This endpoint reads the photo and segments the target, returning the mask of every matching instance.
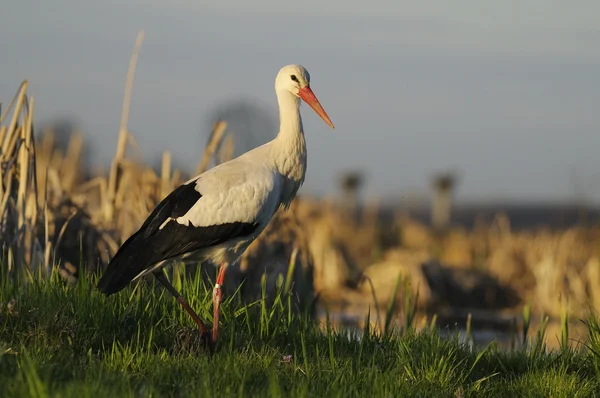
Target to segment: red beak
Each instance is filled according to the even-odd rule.
[[[330,119],[318,100],[313,92],[309,86],[306,86],[302,88],[301,87],[298,94],[302,100],[304,100],[333,130],[334,126]]]

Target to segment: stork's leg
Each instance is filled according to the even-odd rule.
[[[167,279],[162,270],[158,270],[153,273],[156,279],[175,297],[178,302],[183,308],[191,317],[198,327],[204,340],[209,343],[210,335],[210,331],[195,312],[181,295],[172,285]]]
[[[212,339],[214,344],[217,340],[218,336],[219,314],[219,310],[221,301],[222,294],[221,287],[224,281],[227,265],[224,261],[220,266],[218,274],[215,285],[213,291],[213,324]]]

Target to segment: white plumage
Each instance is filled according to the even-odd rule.
[[[159,270],[169,259],[191,257],[206,260],[221,265],[213,294],[214,309],[213,342],[217,340],[219,306],[221,297],[221,287],[227,266],[236,262],[250,244],[262,232],[278,209],[289,206],[304,180],[306,169],[306,146],[299,108],[300,97],[307,102],[323,120],[333,128],[331,121],[312,92],[309,73],[300,65],[289,65],[282,68],[276,77],[275,88],[279,105],[280,133],[271,141],[234,159],[213,168],[191,179],[176,189],[157,206],[138,231],[123,244],[111,262],[98,284],[98,288],[106,294],[114,293],[122,289],[131,281],[148,272],[153,272],[181,302],[182,298],[166,281]],[[182,303],[204,333],[203,325],[195,313]]]
[[[220,244],[201,248],[189,255],[199,260],[206,260],[219,265],[225,262],[229,265],[235,263],[245,250],[267,225],[269,221],[281,205],[283,181],[282,175],[276,170],[272,170],[265,164],[261,162],[253,162],[254,156],[246,157],[242,156],[229,162],[220,165],[185,183],[193,186],[202,196],[183,216],[168,220],[187,227],[207,227],[236,222],[259,225],[251,234],[230,239]],[[257,152],[249,152],[245,155],[255,155]]]
[[[179,217],[176,221],[182,224],[190,223],[195,226],[208,226],[216,224],[239,221],[243,222],[268,221],[273,210],[281,199],[281,190],[283,183],[282,175],[273,167],[258,159],[257,155],[262,151],[255,151],[249,152],[229,162],[221,164],[188,182],[195,185],[195,189],[203,195],[185,215]],[[268,149],[269,147],[256,148],[259,149]]]

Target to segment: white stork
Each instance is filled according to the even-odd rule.
[[[201,261],[207,261],[220,266],[213,292],[213,320],[212,343],[216,342],[218,335],[219,307],[221,300],[221,289],[227,267],[236,262],[247,248],[262,232],[276,212],[282,207],[287,209],[304,181],[307,163],[306,145],[299,107],[301,98],[333,129],[333,124],[310,88],[310,76],[307,70],[299,65],[287,65],[280,70],[275,81],[275,89],[279,105],[280,127],[279,133],[273,140],[238,157],[215,167],[191,179],[174,190],[155,208],[137,232],[127,239],[114,256],[98,283],[97,288],[106,295],[116,293],[141,276],[152,272],[158,281],[163,284],[189,314],[198,326],[203,337],[210,343],[209,330],[185,300],[168,281],[161,271],[167,260],[189,258]]]

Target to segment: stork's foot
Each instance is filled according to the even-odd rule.
[[[202,332],[196,328],[186,327],[182,327],[175,333],[175,339],[174,350],[177,352],[182,352],[198,354],[208,351],[212,355],[215,350],[215,345],[212,340],[211,331]]]
[[[210,354],[213,354],[215,350],[216,345],[216,341],[213,341],[211,332],[209,331],[204,333],[200,333],[203,347],[204,347],[208,350]]]

